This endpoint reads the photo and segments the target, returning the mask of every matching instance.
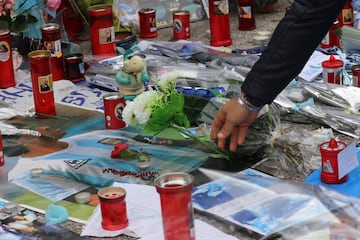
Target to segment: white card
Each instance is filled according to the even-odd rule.
[[[354,142],[350,144],[343,150],[338,154],[338,178],[340,179],[346,175],[352,170],[356,168],[359,164],[357,156],[356,146],[355,142]]]

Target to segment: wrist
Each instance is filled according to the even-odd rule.
[[[263,106],[257,106],[252,103],[249,100],[245,93],[241,91],[236,97],[237,102],[247,110],[249,111],[258,112],[262,109]]]

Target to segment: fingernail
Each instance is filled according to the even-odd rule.
[[[222,133],[220,131],[217,135],[217,138],[221,139],[225,138],[225,135]]]

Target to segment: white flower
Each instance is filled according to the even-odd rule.
[[[124,109],[123,108],[122,117],[123,121],[125,122],[127,126],[137,125],[136,124],[136,120],[134,110],[135,110],[135,106],[134,102],[129,101],[125,103],[127,104],[126,105]]]
[[[161,76],[160,81],[157,82],[162,91],[153,90],[149,90],[137,95],[133,101],[128,102],[123,111],[123,119],[127,126],[146,125],[151,116],[154,109],[161,108],[168,104],[169,99],[167,94],[171,93],[172,91],[176,91],[175,84],[175,79],[181,76],[175,71],[171,71],[165,73]]]
[[[134,101],[136,103],[137,107],[137,109],[142,110],[147,108],[151,108],[155,103],[157,98],[158,92],[153,90],[149,90],[142,93],[135,98]]]
[[[122,115],[123,115],[123,119],[125,122],[127,126],[135,126],[139,124],[145,125],[151,116],[153,109],[160,101],[161,99],[161,93],[158,92],[153,90],[149,90],[144,92],[139,95],[132,101],[127,102],[127,104],[124,109]]]
[[[152,109],[148,108],[146,109],[142,110],[144,111],[139,112],[136,114],[136,118],[138,123],[141,124],[145,125],[149,119],[151,115],[152,111]]]
[[[168,71],[170,72],[166,72],[161,75],[160,78],[159,82],[157,84],[160,88],[164,90],[164,91],[169,90],[171,91],[173,89],[171,88],[175,86],[175,80],[181,75],[176,71]]]

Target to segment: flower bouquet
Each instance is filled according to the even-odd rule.
[[[152,76],[152,80],[157,86],[157,90],[150,89],[137,96],[133,101],[129,101],[123,111],[122,115],[123,119],[126,123],[126,125],[140,129],[143,133],[155,136],[169,128],[174,129],[186,138],[189,138],[201,144],[213,152],[212,156],[215,157],[230,158],[222,150],[218,149],[212,141],[210,141],[209,136],[202,131],[203,134],[199,135],[194,133],[189,130],[190,126],[190,121],[184,111],[185,99],[184,94],[178,91],[176,87],[175,79],[180,76],[174,71],[163,73],[158,80],[155,76]]]

